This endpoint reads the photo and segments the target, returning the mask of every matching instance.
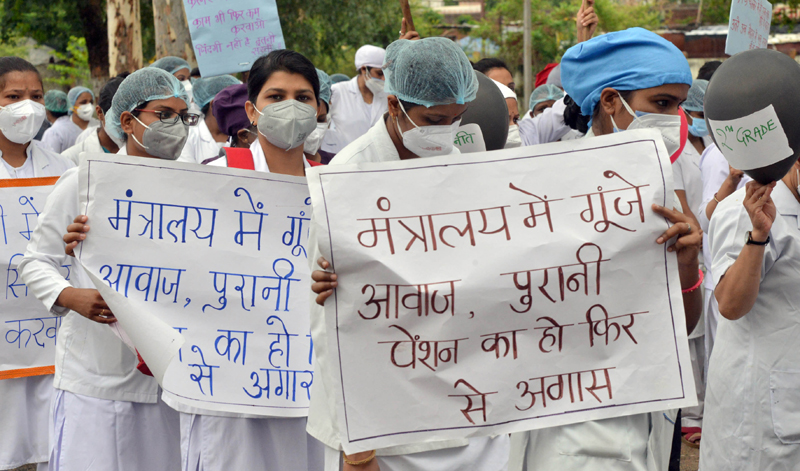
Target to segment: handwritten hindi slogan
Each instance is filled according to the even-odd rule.
[[[669,155],[656,131],[630,131],[612,136],[478,154],[423,159],[394,163],[330,166],[308,172],[320,251],[333,264],[340,285],[325,306],[327,340],[335,368],[331,375],[346,452],[352,452],[425,441],[515,432],[589,420],[690,406],[695,400],[676,257],[654,241],[670,224],[651,210],[651,203],[672,206],[673,194]]]
[[[50,313],[38,299],[31,293],[23,282],[18,268],[37,223],[39,214],[58,177],[23,179],[0,179],[0,276],[4,281],[3,293],[0,297],[0,379],[49,374],[54,372],[55,345],[61,318]],[[71,265],[65,265],[60,269],[68,281]]]
[[[314,377],[313,344],[310,336],[308,306],[310,279],[306,248],[311,208],[306,179],[261,173],[120,156],[88,155],[80,169],[81,207],[88,216],[93,230],[77,254],[119,321],[122,328],[165,391],[166,402],[213,410],[264,416],[306,416]]]
[[[726,42],[725,54],[732,55],[744,51],[754,49],[763,49],[767,48],[772,15],[772,4],[765,0],[733,0],[731,6],[728,35]]]
[[[205,77],[248,71],[257,58],[274,50],[284,49],[285,45],[275,0],[183,0],[195,54],[201,74]]]

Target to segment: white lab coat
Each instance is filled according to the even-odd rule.
[[[94,133],[95,134],[100,125],[99,121],[93,118],[90,121],[90,125],[83,131],[77,136],[75,143],[76,145],[82,142]]]
[[[138,358],[113,332],[111,326],[96,323],[76,313],[55,305],[58,295],[67,287],[94,289],[93,285],[82,266],[64,253],[63,235],[76,216],[81,214],[78,199],[78,168],[71,168],[59,179],[40,214],[38,223],[19,268],[23,280],[32,294],[45,304],[52,314],[63,316],[56,349],[54,386],[60,394],[53,404],[53,445],[51,461],[66,463],[56,471],[88,470],[109,471],[123,470],[124,456],[133,452],[148,456],[146,462],[161,464],[141,469],[176,470],[179,463],[178,415],[158,400],[159,389],[155,379],[137,371]],[[70,281],[66,281],[57,269],[69,261],[73,262]],[[129,429],[129,434],[118,432]],[[119,153],[126,154],[124,147]]]
[[[754,306],[743,318],[733,321],[721,318],[717,333],[717,340],[710,362],[700,463],[702,470],[742,470],[779,471],[797,470],[800,465],[800,309],[800,204],[786,185],[779,180],[771,195],[777,211],[761,266],[761,282]],[[744,245],[746,232],[752,229],[751,221],[742,203],[746,189],[741,189],[724,200],[716,209],[710,222],[710,239],[713,262],[714,281],[716,285],[739,256]]]
[[[358,76],[346,82],[337,83],[332,86],[332,94],[329,115],[331,119],[331,125],[323,140],[321,150],[335,154],[360,137],[367,133],[373,125],[377,123],[388,110],[387,94],[374,95],[372,104],[365,103],[358,87]]]
[[[507,434],[493,438],[463,439],[422,443],[377,450],[377,459],[382,471],[450,470],[499,471],[506,469],[509,455],[509,440]],[[326,393],[334,387],[334,372],[329,350],[323,307],[315,303],[315,296],[312,292],[311,303],[311,327],[315,350],[315,382],[311,392],[311,403],[308,420],[308,432],[326,445],[326,471],[338,471],[342,439],[338,428],[337,407],[334,395]],[[400,157],[390,137],[383,118],[365,134],[343,150],[331,161],[330,165],[350,163],[399,161]],[[312,216],[309,244],[309,261],[312,271],[318,269],[316,261],[321,255],[316,234],[314,214]],[[460,154],[455,148],[453,154]]]
[[[525,432],[511,434],[511,447],[509,471],[548,471],[552,470],[565,471],[666,471],[668,467],[677,410],[669,410],[586,422]],[[594,137],[591,127],[585,137]],[[675,207],[680,208],[680,202],[675,197]]]
[[[0,402],[4,411],[0,416],[0,470],[9,470],[31,463],[43,463],[44,470],[49,457],[48,441],[50,404],[53,393],[53,375],[45,375],[22,378],[8,379],[0,381]],[[0,179],[46,177],[59,176],[73,165],[60,156],[42,148],[40,143],[34,141],[28,146],[27,153],[28,157],[23,166],[15,169],[7,164],[0,153]]]
[[[188,137],[180,156],[176,161],[201,164],[205,160],[215,157],[219,155],[221,143],[216,142],[213,137],[204,120],[201,119],[196,126],[189,127],[189,132]],[[225,147],[229,146],[228,142],[223,144]]]
[[[98,134],[99,128],[92,128],[92,132],[88,133],[83,140],[77,141],[75,145],[64,151],[61,155],[70,160],[77,165],[79,164],[79,155],[84,152],[91,153],[108,153],[108,151],[101,145]]]
[[[556,102],[553,106],[533,118],[519,121],[519,130],[523,145],[524,146],[543,144],[557,141],[568,134],[572,129],[564,123],[564,112],[566,107],[563,98]]]
[[[61,153],[71,147],[75,144],[79,135],[85,131],[78,126],[72,121],[70,115],[59,117],[52,126],[46,130],[42,138],[42,143],[50,150],[57,153]],[[99,125],[99,120],[91,119],[87,128]]]
[[[685,190],[687,202],[692,213],[699,218],[698,214],[703,200],[703,185],[700,164],[701,157],[692,144],[687,141],[683,151],[679,157],[672,165],[674,180],[674,190]]]

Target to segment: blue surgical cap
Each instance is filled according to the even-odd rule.
[[[332,92],[331,89],[332,83],[331,79],[326,72],[316,68],[320,84],[320,94],[319,98],[327,104],[330,109],[330,104]]]
[[[529,108],[532,111],[538,104],[546,101],[557,100],[563,98],[565,94],[564,91],[559,88],[555,85],[549,84],[545,84],[536,88],[532,93],[530,97]]]
[[[46,110],[55,113],[67,113],[69,110],[67,94],[60,90],[51,90],[46,92],[44,97]]]
[[[465,104],[475,99],[478,88],[478,80],[470,63],[462,49],[452,40],[442,37],[431,37],[416,41],[404,40],[394,41],[386,50],[386,56],[383,68],[385,76],[385,93],[397,96],[399,100],[429,107],[448,104]]]
[[[122,113],[126,111],[130,112],[143,104],[153,100],[166,99],[174,97],[182,99],[189,106],[188,96],[182,84],[172,75],[161,69],[149,67],[137,71],[129,75],[120,85],[113,98],[112,105],[106,116],[106,132],[118,139],[123,139],[124,133],[121,128],[120,117]]]
[[[69,111],[70,116],[73,112],[74,106],[80,95],[84,93],[89,93],[94,101],[95,96],[93,92],[89,88],[78,86],[70,89],[67,95]]]
[[[152,64],[148,67],[152,67],[164,70],[169,73],[173,74],[178,71],[185,68],[191,70],[191,67],[187,61],[181,58],[172,56],[167,56],[157,60]]]
[[[690,112],[704,112],[704,97],[708,84],[708,80],[696,79],[692,85],[688,93],[687,100],[682,105],[683,109]]]
[[[603,89],[612,88],[621,91],[641,90],[668,84],[693,84],[689,64],[681,51],[670,42],[654,33],[641,28],[631,28],[626,30],[602,35],[572,47],[564,55],[561,64],[561,79],[565,91],[581,108],[581,113],[585,116],[592,116]]]
[[[195,103],[202,109],[213,100],[216,95],[226,87],[243,83],[238,79],[231,75],[222,75],[220,76],[197,79],[193,84],[192,90]]]

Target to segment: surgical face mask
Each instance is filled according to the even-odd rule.
[[[511,125],[509,129],[507,140],[504,148],[512,148],[521,147],[522,143],[518,125]]]
[[[151,155],[166,160],[176,160],[180,155],[188,136],[188,127],[180,122],[173,124],[167,124],[159,120],[152,123],[148,126],[141,122],[135,115],[134,119],[145,127],[143,135],[142,142],[138,141],[134,134],[131,135],[135,142]]]
[[[461,123],[461,120],[454,121],[451,125],[436,125],[420,127],[416,125],[406,112],[400,101],[400,107],[407,119],[415,128],[405,132],[400,129],[398,120],[395,120],[398,132],[401,134],[405,148],[420,157],[430,157],[451,154],[454,146],[455,135]]]
[[[686,120],[682,110],[680,115],[671,115],[654,113],[634,112],[625,99],[619,96],[625,109],[635,118],[626,130],[643,129],[657,129],[661,134],[669,155],[671,162],[675,161],[683,150],[686,142]],[[611,118],[612,124],[615,132],[623,131],[618,128],[612,116]]]
[[[705,120],[697,117],[693,117],[692,125],[688,126],[688,132],[696,137],[704,137],[709,134]]]
[[[316,124],[316,128],[307,138],[304,143],[304,152],[310,155],[314,155],[318,152],[325,134],[329,127],[330,122],[330,118],[324,122]]]
[[[12,142],[19,144],[25,144],[31,141],[41,127],[46,115],[45,107],[41,104],[30,100],[24,100],[0,108],[0,130],[6,138]]]
[[[368,89],[375,95],[379,95],[384,93],[385,84],[384,80],[377,79],[371,76],[368,71],[365,71],[365,84]]]
[[[90,103],[88,103],[79,106],[76,108],[75,113],[81,120],[85,121],[89,121],[92,117],[96,108]]]
[[[257,126],[258,130],[269,142],[277,147],[287,151],[295,148],[304,143],[317,126],[316,119],[317,109],[311,106],[292,99],[282,101],[268,105],[261,111],[256,110],[260,115]]]

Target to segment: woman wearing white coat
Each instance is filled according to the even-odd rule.
[[[674,155],[680,151],[680,103],[686,98],[691,82],[691,72],[685,58],[675,46],[654,33],[638,28],[607,34],[580,44],[567,51],[561,63],[562,83],[584,117],[592,117],[587,136],[602,135],[634,128],[653,128],[661,131],[669,152]],[[512,435],[511,469],[534,471],[546,470],[667,471],[677,411],[663,411],[580,423]],[[679,237],[675,245],[667,249],[677,253],[687,328],[690,333],[698,321],[702,309],[701,280],[698,262],[702,233],[692,218],[676,211],[654,205],[653,210],[675,224],[654,242],[663,244],[675,235]]]
[[[89,128],[98,126],[99,122],[92,117],[94,113],[94,103],[95,98],[94,94],[90,89],[79,86],[71,89],[68,94],[68,102],[69,108],[68,115],[60,117],[43,133],[42,143],[53,152],[60,153],[73,146],[77,141],[78,136]]]
[[[0,179],[31,178],[60,176],[74,164],[32,142],[45,118],[44,93],[41,77],[33,65],[18,57],[2,57],[0,61],[0,158]],[[37,463],[39,471],[46,470],[49,458],[48,437],[48,418],[53,389],[53,377],[49,375],[0,380],[0,405],[3,409],[0,420],[0,470],[11,470],[26,464]]]
[[[330,165],[369,162],[388,162],[436,155],[459,154],[453,145],[455,131],[467,106],[476,96],[479,82],[466,56],[456,44],[445,38],[429,38],[418,41],[397,40],[388,47],[383,71],[386,75],[389,112],[363,136],[348,146],[331,161]],[[340,468],[342,438],[336,417],[336,405],[333,397],[326,392],[333,389],[333,372],[326,339],[324,316],[322,305],[336,286],[336,274],[318,270],[313,273],[316,304],[312,302],[312,332],[317,360],[316,367],[320,381],[316,381],[312,392],[308,432],[326,445],[325,471],[421,471],[426,470],[449,471],[465,470],[482,471],[499,471],[507,469],[509,442],[508,435],[470,439],[423,443],[344,456],[344,467]],[[309,260],[316,261],[320,255],[312,214]],[[444,132],[423,134],[418,130],[423,127]],[[320,259],[319,266],[326,270],[329,263]],[[364,465],[350,464],[366,461]]]
[[[209,78],[202,78],[195,81],[193,85],[194,102],[201,110],[203,117],[197,126],[190,128],[189,136],[178,160],[182,162],[199,163],[219,155],[221,148],[228,146],[228,136],[221,130],[213,113],[214,98],[221,91],[229,86],[241,84],[240,80],[230,75],[223,75]]]
[[[158,382],[137,370],[138,358],[112,330],[115,319],[80,264],[76,264],[67,282],[57,269],[69,259],[65,253],[64,230],[79,216],[77,168],[65,173],[56,185],[42,212],[20,268],[24,283],[54,314],[63,316],[56,352],[55,398],[53,403],[51,468],[55,471],[95,471],[153,470],[176,471],[180,468],[179,415],[160,400]],[[200,116],[187,113],[188,99],[182,86],[175,77],[158,68],[146,68],[133,73],[123,81],[114,97],[112,107],[106,119],[107,130],[114,138],[127,140],[118,154],[153,158],[176,159],[186,139],[188,125],[196,124]]]

